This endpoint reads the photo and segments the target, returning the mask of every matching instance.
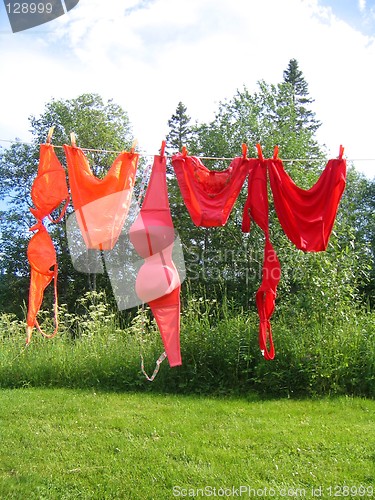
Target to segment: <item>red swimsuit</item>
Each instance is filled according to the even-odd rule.
[[[138,273],[136,281],[136,293],[142,302],[148,302],[159,328],[170,367],[181,365],[180,342],[180,278],[172,259],[172,253],[175,235],[169,205],[166,180],[166,156],[155,156],[151,176],[142,207],[140,212],[129,232],[130,239],[136,251],[145,261]]]
[[[276,290],[281,274],[280,263],[269,239],[268,216],[267,172],[268,170],[276,210],[280,223],[290,240],[300,249],[306,251],[321,251],[326,249],[338,208],[339,203],[345,187],[346,171],[346,162],[342,158],[342,149],[338,160],[330,160],[315,185],[310,190],[303,190],[295,184],[285,171],[281,160],[277,158],[278,148],[275,148],[274,158],[265,160],[262,155],[260,145],[257,145],[259,156],[258,163],[253,167],[249,176],[248,187],[248,196],[244,209],[242,230],[247,233],[250,229],[250,217],[260,226],[266,237],[262,275],[262,283],[256,294],[256,300],[258,312],[260,318],[259,333],[259,343],[266,359],[273,359],[275,354],[270,319],[275,308]]]
[[[210,170],[206,168],[198,157],[191,156],[187,156],[186,151],[173,155],[172,160],[173,166],[185,204],[195,225],[205,227],[224,226],[227,221],[234,204],[237,199],[250,168],[250,160],[246,158],[246,151],[243,156],[233,159],[230,165],[226,170],[220,171]]]
[[[346,161],[341,158],[329,160],[318,180],[309,190],[303,190],[297,186],[285,171],[281,159],[267,159],[267,165],[276,212],[281,225],[288,238],[300,249],[306,251],[322,251],[326,249],[338,209],[339,202],[345,188],[346,170]]]
[[[242,158],[235,158],[228,169],[221,172],[208,170],[201,162],[199,158],[186,156],[186,148],[182,154],[173,155],[172,162],[184,201],[195,225],[208,227],[225,225],[247,175],[248,174],[248,196],[244,207],[242,228],[243,232],[249,232],[251,218],[263,230],[265,237],[264,257],[261,284],[256,294],[256,303],[260,320],[259,329],[259,345],[266,359],[273,359],[275,354],[270,320],[275,308],[276,291],[281,275],[280,263],[270,240],[268,213],[267,171],[268,170],[277,214],[284,231],[297,247],[306,251],[318,251],[326,249],[337,211],[339,202],[345,186],[346,167],[342,155],[343,149],[340,149],[340,159],[330,160],[318,181],[309,191],[298,188],[284,170],[281,160],[277,158],[278,147],[273,159],[264,160],[259,143],[258,146],[258,159],[246,159],[246,149]]]
[[[242,227],[243,232],[250,232],[250,217],[263,230],[265,237],[265,242],[263,266],[262,271],[262,282],[256,294],[256,301],[258,313],[260,319],[259,328],[259,344],[265,358],[270,360],[274,358],[275,353],[274,349],[270,319],[273,313],[275,307],[276,291],[278,283],[280,279],[281,271],[278,258],[270,240],[268,213],[269,208],[267,186],[267,171],[266,164],[262,156],[258,159],[253,159],[251,169],[248,180],[248,196],[244,207]]]

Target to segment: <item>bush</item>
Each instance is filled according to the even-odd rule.
[[[80,315],[68,314],[64,306],[60,307],[60,332],[54,340],[48,340],[35,333],[29,347],[24,347],[24,324],[10,315],[0,315],[1,334],[0,387],[44,386],[55,387],[91,387],[115,390],[132,390],[195,393],[245,393],[253,391],[270,396],[312,396],[346,394],[373,397],[375,393],[375,313],[354,310],[328,321],[326,317],[302,313],[294,314],[284,311],[274,319],[273,328],[276,356],[274,361],[265,361],[258,348],[258,318],[254,311],[246,311],[225,298],[220,302],[202,297],[189,296],[181,318],[181,345],[183,366],[171,369],[165,361],[153,384],[147,381],[140,370],[140,355],[142,351],[147,369],[152,372],[155,361],[163,350],[159,333],[148,309],[139,309],[128,328],[120,328],[115,314],[108,308],[104,294],[87,294],[79,301]]]

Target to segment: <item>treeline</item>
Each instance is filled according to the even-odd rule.
[[[298,185],[307,189],[317,180],[327,160],[324,148],[315,137],[320,124],[312,109],[313,105],[306,82],[296,60],[291,59],[280,83],[273,85],[260,80],[256,92],[250,93],[246,86],[229,99],[219,104],[215,117],[210,123],[193,123],[182,101],[168,123],[167,152],[171,154],[186,146],[190,154],[231,158],[241,155],[241,143],[247,143],[250,148],[261,142],[265,156],[272,156],[274,145],[279,145],[281,158],[306,160],[285,163],[288,172]],[[375,231],[375,183],[357,172],[354,167],[349,165],[346,190],[342,199],[328,250],[317,254],[305,254],[294,248],[283,233],[277,220],[270,195],[270,219],[271,239],[281,261],[282,275],[278,290],[277,314],[294,318],[304,315],[330,320],[335,316],[345,317],[349,310],[374,308],[375,294],[374,277]],[[33,144],[14,143],[10,148],[0,150],[0,195],[4,202],[0,215],[1,246],[0,257],[0,312],[12,312],[23,318],[28,293],[29,273],[26,251],[33,219],[29,211],[31,205],[30,188],[37,171],[39,147],[45,140],[49,127],[56,126],[52,142],[59,144],[70,143],[70,132],[75,131],[78,145],[85,148],[116,150],[129,149],[133,140],[128,114],[121,107],[94,94],[86,94],[71,100],[51,100],[40,117],[30,117]],[[253,223],[250,235],[241,233],[242,212],[246,195],[245,186],[225,227],[205,229],[194,226],[183,203],[173,171],[169,165],[169,196],[174,223],[183,245],[187,273],[184,290],[188,287],[190,296],[231,301],[239,310],[255,308],[254,297],[260,282],[263,257],[263,234]],[[107,275],[85,275],[74,270],[69,254],[65,223],[49,228],[58,253],[59,276],[58,283],[60,302],[66,304],[70,311],[77,312],[77,301],[88,291],[105,291],[110,304],[116,307]],[[114,159],[115,154],[92,152],[88,156],[95,175],[102,175]],[[210,160],[205,162],[209,168],[222,169],[228,166],[228,161]],[[61,150],[55,149],[63,165],[65,160]],[[137,178],[139,182],[144,170],[141,163]],[[127,313],[120,313],[120,319],[127,321]],[[47,292],[46,301],[52,302],[51,292]]]

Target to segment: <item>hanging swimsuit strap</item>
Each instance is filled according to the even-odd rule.
[[[139,192],[137,200],[138,205],[141,205],[146,190],[147,180],[149,180],[151,169],[152,171],[152,164],[149,163],[144,170],[141,181],[139,189]]]
[[[65,214],[69,204],[70,200],[70,195],[68,195],[64,202],[64,204],[61,212],[57,219],[53,219],[49,213],[48,218],[53,224],[59,223],[63,218]]]
[[[275,251],[269,238],[267,237],[265,245],[261,285],[256,293],[256,302],[259,318],[259,346],[265,359],[270,360],[274,359],[275,355],[274,345],[272,335],[272,329],[270,320],[275,308],[276,291],[280,279],[281,271],[279,262]]]
[[[161,363],[167,358],[167,356],[166,352],[163,352],[159,357],[156,362],[156,365],[153,373],[150,378],[146,372],[144,366],[144,360],[142,354],[140,354],[141,360],[141,370],[147,380],[151,382],[154,381],[155,378],[159,371]]]

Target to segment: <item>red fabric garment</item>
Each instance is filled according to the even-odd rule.
[[[268,237],[265,243],[263,267],[262,272],[262,282],[256,294],[256,302],[258,313],[260,319],[259,328],[259,346],[266,360],[270,360],[274,359],[275,353],[270,320],[275,308],[275,302],[277,294],[276,290],[281,276],[281,271],[280,264],[275,251]]]
[[[77,220],[87,248],[93,249],[108,250],[113,248],[118,239],[129,210],[139,155],[133,152],[123,152],[115,160],[104,178],[100,179],[94,175],[82,150],[77,147],[64,145],[67,162],[70,186]]]
[[[345,187],[346,171],[346,162],[342,158],[343,147],[340,147],[340,158],[336,160],[330,160],[316,184],[310,190],[304,190],[296,186],[292,180],[285,171],[281,160],[277,158],[277,148],[273,159],[264,160],[258,144],[259,158],[250,170],[248,186],[248,196],[244,209],[242,228],[244,232],[249,232],[251,217],[262,229],[266,237],[262,275],[262,283],[256,294],[256,303],[260,319],[259,334],[259,343],[266,359],[273,359],[275,354],[270,319],[274,311],[277,285],[280,279],[281,271],[279,261],[270,241],[268,223],[267,171],[269,175],[276,211],[280,222],[286,234],[297,247],[305,251],[320,251],[326,249],[336,215],[339,202]]]
[[[47,143],[40,146],[40,156],[37,175],[33,183],[31,190],[31,196],[33,203],[36,208],[29,208],[34,217],[40,220],[49,215],[65,200],[65,206],[57,222],[63,217],[69,200],[68,190],[66,180],[65,171],[58,159],[51,144]]]
[[[185,204],[193,221],[196,226],[211,227],[225,225],[228,219],[234,204],[237,199],[249,171],[249,161],[246,156],[234,158],[227,169],[222,171],[210,170],[206,168],[198,157],[188,156],[183,153],[178,153],[172,157],[172,163]]]
[[[34,181],[31,190],[31,197],[35,208],[30,208],[31,213],[37,218],[38,223],[29,230],[38,231],[31,239],[28,246],[27,255],[31,270],[27,319],[27,336],[26,343],[30,342],[34,325],[46,337],[51,338],[56,335],[58,327],[57,312],[57,277],[58,269],[55,250],[51,239],[42,222],[43,218],[47,216],[54,223],[62,219],[69,202],[69,197],[65,174],[64,170],[57,157],[51,144],[47,143],[40,146],[40,156],[37,176]],[[55,328],[53,333],[49,335],[43,332],[36,319],[43,300],[45,288],[51,283],[54,278],[54,292],[55,296],[54,313]],[[65,199],[65,205],[57,220],[51,219],[50,215]]]
[[[46,337],[51,338],[56,335],[58,326],[57,317],[57,275],[58,273],[55,249],[51,239],[46,229],[40,220],[39,222],[29,230],[38,230],[31,239],[28,246],[27,255],[30,264],[31,270],[27,319],[27,344],[30,342],[33,328],[35,325],[41,333]],[[40,309],[43,299],[45,289],[51,282],[54,278],[54,285],[55,301],[54,310],[55,328],[54,332],[50,335],[45,334],[41,329],[37,320],[37,315]]]
[[[288,238],[294,243],[296,247],[304,251],[322,251],[326,249],[333,226],[341,197],[345,188],[346,178],[346,161],[342,159],[330,159],[318,180],[310,189],[304,190],[298,187],[284,170],[282,159],[268,159],[267,164],[276,212],[281,225]]]
[[[169,205],[166,180],[166,156],[155,156],[150,180],[140,212],[129,232],[130,239],[136,251],[145,261],[138,273],[136,281],[136,292],[141,300],[148,303],[157,322],[170,367],[181,365],[180,340],[180,281],[178,273],[172,259],[172,254],[174,239],[174,230]]]
[[[262,272],[262,282],[256,294],[256,302],[258,313],[260,319],[259,328],[259,344],[265,358],[269,360],[274,359],[275,353],[272,335],[270,320],[275,308],[276,291],[280,278],[281,274],[280,264],[269,237],[269,225],[268,214],[269,208],[267,186],[267,165],[263,158],[251,160],[251,166],[248,181],[248,196],[244,207],[242,229],[243,232],[250,232],[250,218],[263,230],[265,237],[265,241],[264,258]]]

